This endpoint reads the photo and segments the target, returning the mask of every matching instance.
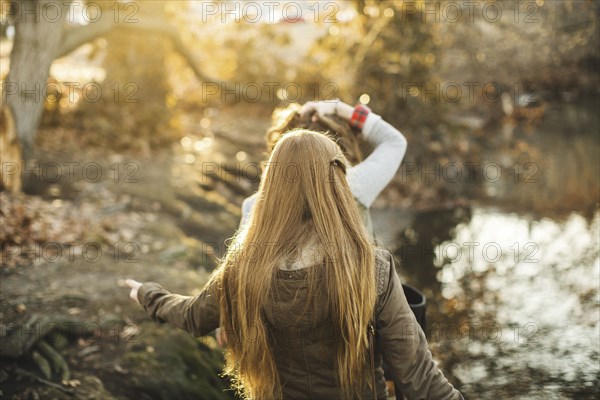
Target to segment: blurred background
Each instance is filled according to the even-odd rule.
[[[543,1],[191,1],[0,1],[1,159],[0,375],[0,397],[13,399],[78,398],[125,399],[205,399],[234,398],[219,375],[223,355],[212,337],[198,339],[150,321],[129,299],[123,279],[156,280],[175,293],[198,294],[239,224],[241,201],[257,189],[267,150],[264,137],[275,108],[298,102],[338,98],[350,104],[363,103],[399,129],[408,139],[408,149],[399,172],[372,208],[377,239],[397,256],[403,281],[423,291],[428,300],[428,337],[435,360],[466,398],[597,399],[600,392],[599,125],[599,2],[585,0]]]

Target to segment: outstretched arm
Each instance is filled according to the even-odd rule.
[[[167,322],[196,336],[206,335],[218,327],[219,323],[219,301],[214,283],[209,283],[198,296],[185,296],[171,293],[155,282],[140,283],[129,279],[125,282],[132,288],[130,296],[140,304],[148,313],[153,320],[160,322]]]

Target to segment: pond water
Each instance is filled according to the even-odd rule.
[[[472,398],[488,398],[492,396],[528,398],[570,398],[574,395],[592,395],[597,392],[600,356],[600,341],[598,284],[600,277],[599,242],[600,214],[588,219],[576,213],[559,222],[546,218],[535,220],[489,208],[475,208],[468,210],[416,213],[400,233],[401,245],[394,249],[402,263],[401,272],[406,282],[424,291],[428,298],[428,336],[448,371],[460,381],[462,390]],[[378,221],[393,210],[376,212]]]
[[[568,399],[573,398],[598,399],[600,376],[600,262],[599,251],[600,213],[598,209],[598,114],[568,106],[535,131],[524,133],[524,143],[534,149],[529,153],[539,172],[537,181],[527,185],[512,180],[476,183],[484,195],[478,206],[426,212],[394,209],[372,210],[377,239],[394,251],[401,264],[401,274],[405,282],[422,290],[428,299],[428,335],[431,347],[450,378],[454,380],[468,398]],[[507,155],[500,150],[488,154],[488,160],[500,160]],[[559,138],[558,131],[567,130]]]

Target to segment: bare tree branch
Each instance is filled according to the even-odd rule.
[[[144,31],[163,34],[170,39],[176,51],[185,59],[199,81],[214,83],[222,90],[226,90],[229,93],[235,93],[237,98],[245,98],[244,93],[238,87],[232,88],[230,84],[224,81],[214,79],[206,75],[199,67],[200,63],[194,55],[182,40],[178,30],[173,25],[165,23],[165,20],[153,19],[146,19],[133,24],[129,24],[123,23],[115,24],[109,16],[97,22],[82,27],[65,30],[56,58],[61,57],[75,50],[80,46],[106,34],[115,29],[123,30]]]
[[[178,30],[172,24],[165,24],[164,20],[156,20],[147,19],[143,23],[129,24],[121,24],[117,26],[118,29],[131,30],[137,30],[160,33],[168,37],[171,41],[175,49],[181,56],[185,58],[191,68],[198,79],[205,82],[213,82],[220,85],[226,85],[225,82],[213,79],[205,75],[199,68],[200,63],[182,40]]]
[[[60,46],[54,59],[67,55],[82,45],[106,34],[112,30],[115,25],[111,18],[102,18],[100,21],[80,27],[68,29],[64,31]]]

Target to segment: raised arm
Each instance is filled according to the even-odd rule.
[[[413,399],[457,400],[463,399],[463,395],[450,384],[434,361],[428,347],[425,335],[415,318],[404,294],[400,280],[395,270],[393,259],[388,253],[390,264],[388,286],[380,299],[376,321],[376,329],[379,333],[378,338],[382,352],[382,356],[394,376],[394,380],[408,398]]]
[[[185,296],[171,293],[163,288],[160,284],[152,282],[148,282],[139,287],[137,295],[138,301],[148,313],[153,320],[160,322],[167,322],[172,325],[181,329],[185,330],[195,336],[202,336],[207,334],[216,329],[219,325],[219,302],[214,285],[209,283],[198,296]]]
[[[347,176],[349,185],[355,198],[365,206],[370,207],[376,198],[390,182],[396,173],[406,152],[407,142],[404,136],[390,124],[386,122],[378,115],[370,112],[363,128],[362,133],[363,139],[375,146],[374,150],[365,160],[349,169]]]
[[[370,207],[375,199],[392,180],[399,167],[407,149],[407,142],[402,133],[373,112],[369,112],[362,128],[362,138],[376,147],[371,154],[360,163],[348,169],[347,177],[350,188],[354,197],[366,207]],[[336,114],[350,122],[354,113],[354,107],[338,100],[317,102],[306,102],[298,112],[303,114],[315,111],[322,115]],[[248,219],[256,199],[256,193],[245,199],[242,206],[242,215],[240,227],[244,225]]]
[[[370,207],[375,199],[391,181],[397,171],[406,152],[407,142],[404,136],[395,128],[373,112],[368,112],[362,130],[362,138],[375,146],[373,152],[362,162],[348,169],[347,177],[348,183],[355,198],[366,207]],[[300,109],[300,113],[309,112],[315,110],[320,114],[336,114],[345,119],[351,121],[356,108],[337,100],[318,102],[308,102]]]

